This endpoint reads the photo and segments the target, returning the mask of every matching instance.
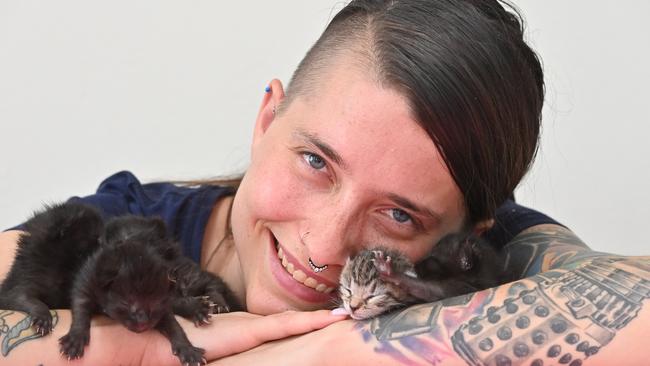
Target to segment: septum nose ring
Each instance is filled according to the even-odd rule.
[[[328,267],[328,265],[319,266],[314,263],[310,257],[308,259],[308,263],[313,272],[318,273],[323,271],[327,269]]]
[[[328,265],[319,266],[315,264],[311,258],[312,257],[308,257],[308,263],[313,272],[318,273],[323,271],[327,269]],[[302,235],[301,236],[301,240],[306,246],[305,240],[306,236],[311,232],[307,231]]]

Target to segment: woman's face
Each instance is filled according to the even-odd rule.
[[[236,195],[233,208],[232,227],[246,291],[246,305],[249,312],[267,314],[291,309],[306,310],[332,307],[340,272],[347,258],[362,249],[379,245],[399,249],[414,262],[423,258],[436,242],[446,234],[460,229],[464,218],[462,196],[432,141],[411,116],[406,100],[395,91],[383,88],[361,71],[342,62],[323,75],[318,90],[308,97],[297,97],[281,115],[275,118],[271,111],[284,97],[281,84],[274,80],[271,92],[265,95],[255,128],[250,166]],[[317,265],[328,265],[326,270],[316,274],[309,268],[308,257]],[[280,257],[285,258],[286,269]]]

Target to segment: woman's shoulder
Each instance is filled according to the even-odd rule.
[[[203,207],[212,207],[217,200],[221,197],[233,194],[234,190],[230,187],[214,185],[208,185],[192,186],[175,183],[171,181],[159,181],[144,183],[130,171],[120,171],[108,177],[101,182],[94,194],[83,197],[73,197],[72,200],[81,200],[99,207],[109,215],[114,214],[124,214],[128,213],[148,216],[161,213],[169,209],[179,210],[186,206],[191,206],[195,209]]]
[[[518,204],[513,200],[509,199],[496,210],[494,217],[494,225],[483,235],[485,239],[497,248],[502,248],[513,240],[516,236],[525,231],[530,230],[535,227],[549,226],[566,227],[548,215],[534,209]]]
[[[97,193],[126,192],[137,192],[142,191],[142,193],[153,197],[168,194],[184,194],[188,195],[196,192],[211,191],[219,192],[225,194],[232,193],[232,187],[224,185],[212,184],[186,184],[182,181],[163,180],[146,183],[142,183],[136,175],[130,171],[122,170],[109,176],[100,183],[97,189]]]
[[[143,183],[131,171],[120,171],[110,176],[101,182],[95,194],[84,197],[77,197],[73,199],[97,206],[104,212],[107,217],[128,214],[159,217],[166,223],[168,230],[173,237],[181,242],[183,251],[185,255],[197,261],[200,257],[200,246],[208,219],[216,203],[222,198],[234,194],[234,188],[226,186],[212,185],[191,185],[180,184],[170,181],[162,181]]]

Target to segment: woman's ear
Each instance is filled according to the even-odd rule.
[[[257,116],[253,136],[253,144],[254,146],[264,134],[273,121],[275,120],[277,112],[276,111],[285,96],[282,84],[278,79],[273,79],[267,86],[264,91],[263,99]]]
[[[481,236],[484,232],[492,228],[495,222],[494,219],[487,219],[482,221],[481,221],[476,224],[473,231],[473,234],[477,236]]]

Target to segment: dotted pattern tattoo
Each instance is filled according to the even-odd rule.
[[[646,280],[650,272],[650,268],[644,263],[624,258],[595,258],[573,271],[549,277],[532,290],[521,291],[518,296],[507,298],[501,307],[490,306],[483,315],[474,317],[460,327],[452,337],[452,343],[457,353],[470,365],[491,365],[504,366],[514,364],[546,365],[553,364],[579,366],[588,358],[594,355],[614,338],[616,333],[636,317],[642,306],[642,301],[650,297],[650,281]]]

